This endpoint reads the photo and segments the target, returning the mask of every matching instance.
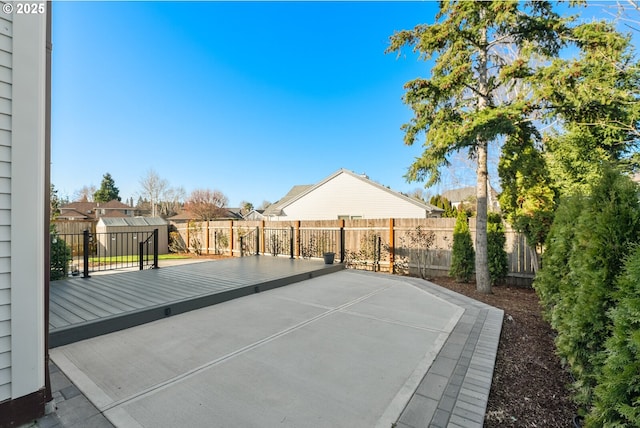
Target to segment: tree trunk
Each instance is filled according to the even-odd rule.
[[[487,143],[483,141],[478,143],[477,152],[477,160],[478,164],[477,171],[477,194],[476,233],[476,255],[475,259],[476,279],[476,287],[478,291],[487,294],[491,294],[491,284],[488,263],[487,220],[487,193],[488,181],[487,158]]]
[[[491,284],[488,265],[487,218],[487,194],[488,176],[487,157],[488,145],[486,141],[478,137],[477,146],[477,184],[476,189],[477,193],[476,242],[476,255],[475,259],[476,277],[476,289],[480,292],[487,294],[491,294]],[[478,67],[478,111],[485,109],[489,105],[488,82],[488,65],[487,38],[487,28],[481,29],[480,44],[481,48],[479,52]],[[479,13],[484,16],[484,11],[482,8]]]

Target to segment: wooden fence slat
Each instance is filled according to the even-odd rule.
[[[410,234],[418,227],[433,234],[433,243],[428,254],[427,266],[435,272],[446,275],[450,267],[455,218],[420,218],[418,219],[380,219],[276,221],[261,220],[251,221],[223,221],[193,222],[194,226],[191,231],[186,223],[173,223],[175,229],[191,249],[190,239],[199,239],[203,243],[208,242],[206,251],[215,251],[229,255],[236,255],[240,253],[239,244],[239,237],[258,228],[262,239],[260,246],[263,254],[266,250],[264,229],[294,229],[294,257],[301,257],[301,236],[307,236],[314,231],[319,233],[344,229],[344,245],[347,253],[355,254],[373,245],[373,239],[380,238],[383,258],[380,262],[380,268],[392,270],[395,262],[401,257],[412,258],[415,254],[408,244]],[[531,250],[523,236],[506,225],[506,249],[509,259],[510,275],[530,282],[534,274]],[[473,236],[475,232],[475,218],[470,218],[470,227]],[[219,238],[225,236],[226,241]]]

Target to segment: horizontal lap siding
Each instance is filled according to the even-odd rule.
[[[4,14],[0,19],[0,402],[11,398],[11,258],[11,132],[12,57],[12,27],[11,16]]]
[[[325,220],[338,219],[338,216],[359,216],[366,219],[393,218],[422,218],[426,217],[426,211],[418,206],[390,192],[372,185],[348,174],[341,174],[283,208],[288,219],[308,219]]]

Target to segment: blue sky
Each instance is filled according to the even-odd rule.
[[[340,168],[368,174],[370,178],[395,190],[409,192],[423,184],[406,182],[403,177],[412,160],[421,153],[421,146],[405,147],[400,126],[411,118],[411,111],[401,101],[404,83],[419,76],[428,77],[429,64],[418,61],[409,51],[401,58],[383,53],[393,32],[433,21],[438,5],[433,2],[53,2],[52,121],[52,181],[62,196],[71,196],[84,185],[99,185],[104,173],[111,173],[123,199],[139,195],[141,178],[152,168],[173,187],[219,189],[229,197],[229,206],[238,206],[243,199],[259,206],[263,200],[276,201],[295,184],[314,184]],[[460,156],[455,166],[432,193],[474,183],[474,167]]]

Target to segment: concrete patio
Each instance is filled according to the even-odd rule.
[[[503,315],[501,311],[419,279],[350,271],[341,271],[163,319],[131,328],[52,349],[52,359],[73,384],[63,384],[68,391],[82,392],[95,407],[87,416],[107,425],[104,416],[116,427],[232,426],[253,427],[287,426],[332,427],[402,427],[443,426],[480,427],[483,423]],[[67,416],[59,415],[59,426],[83,426],[72,408]],[[65,394],[58,394],[59,406],[65,407]]]

